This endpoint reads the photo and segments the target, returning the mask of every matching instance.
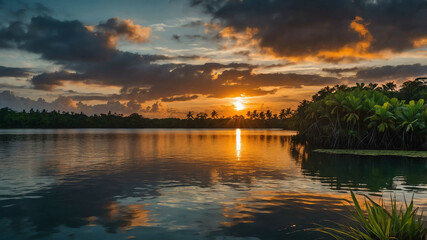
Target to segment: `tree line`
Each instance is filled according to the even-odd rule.
[[[288,118],[293,115],[293,110],[290,108],[285,108],[287,109],[282,109],[279,114],[276,114],[271,111],[272,110],[260,111],[257,110],[249,111],[244,115],[246,116],[240,115],[235,115],[231,117],[228,117],[228,119],[238,119],[261,120],[276,120],[278,119],[283,120]],[[209,114],[204,112],[201,112],[197,113],[190,111],[186,116],[187,120],[193,120],[197,119],[201,120],[208,119],[210,115],[210,119],[225,119],[225,116],[219,117],[218,111],[214,110]]]
[[[265,112],[256,110],[247,112],[247,117],[240,115],[236,115],[228,117],[220,117],[217,111],[213,110],[210,114],[203,112],[197,113],[189,112],[186,119],[174,118],[170,118],[154,119],[146,118],[136,112],[127,116],[110,112],[106,114],[96,114],[89,116],[83,113],[37,110],[32,109],[28,112],[24,111],[19,112],[8,108],[2,108],[0,111],[0,128],[276,128],[289,129],[289,119],[292,112],[290,108],[281,110],[280,114],[273,114],[269,109]]]
[[[371,83],[367,85],[362,83],[352,87],[344,85],[337,85],[333,87],[325,87],[312,97],[311,101],[303,100],[292,117],[293,127],[300,131],[295,140],[304,141],[316,147],[334,148],[393,149],[416,149],[425,148],[427,140],[427,106],[425,102],[427,97],[427,86],[424,78],[420,78],[413,81],[404,82],[399,90],[393,82],[380,85]]]

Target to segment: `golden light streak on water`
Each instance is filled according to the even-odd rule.
[[[236,150],[237,160],[240,160],[241,148],[241,131],[240,129],[236,129]]]

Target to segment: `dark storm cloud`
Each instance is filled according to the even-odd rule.
[[[65,79],[66,80],[72,80],[76,81],[85,80],[84,76],[79,74],[66,72],[67,71],[58,71],[60,72],[44,73],[35,76],[30,79],[32,83],[36,89],[45,90],[51,90],[58,86],[62,86],[62,84],[61,80]]]
[[[48,16],[54,14],[54,11],[50,8],[43,4],[38,2],[31,3],[27,3],[22,1],[15,1],[3,2],[3,0],[0,4],[0,16],[4,21],[13,19],[18,20],[23,20],[27,18],[32,15]]]
[[[28,69],[24,68],[18,68],[10,67],[0,66],[0,77],[28,77],[30,72]]]
[[[94,27],[84,25],[80,22],[76,20],[72,21],[61,21],[45,16],[43,17],[34,17],[28,25],[21,22],[12,22],[6,27],[0,30],[0,47],[7,48],[16,47],[20,49],[35,53],[41,54],[42,58],[60,63],[72,61],[92,62],[116,57],[122,53],[116,49],[117,38],[122,36],[131,41],[142,42],[147,41],[149,29],[137,26],[130,22],[125,20],[121,21],[115,18],[110,19]],[[134,59],[143,57],[135,54]]]
[[[382,80],[391,80],[411,78],[423,77],[427,77],[427,65],[414,64],[412,65],[406,65],[386,66],[378,67],[363,69],[357,71],[356,76],[357,79],[369,80],[373,80],[377,81]]]
[[[305,85],[318,86],[330,84],[330,85],[339,83],[339,79],[332,77],[323,77],[318,75],[312,74],[281,73],[261,74],[253,74],[248,70],[227,70],[222,73],[218,78],[220,80],[227,83],[232,84],[246,84],[250,85],[254,87],[277,86],[284,87],[301,87]]]
[[[257,96],[275,93],[280,87],[300,87],[304,85],[320,85],[336,83],[339,79],[310,75],[288,73],[266,74],[258,74],[253,70],[259,66],[242,63],[221,64],[217,63],[208,63],[197,65],[165,63],[161,64],[157,62],[161,60],[182,59],[198,59],[200,56],[179,56],[145,55],[117,50],[116,46],[118,37],[132,42],[137,41],[145,42],[149,35],[144,35],[148,30],[141,26],[133,24],[130,20],[121,20],[113,18],[94,26],[86,26],[78,21],[62,21],[48,17],[34,17],[28,24],[17,22],[12,23],[0,30],[0,43],[5,48],[16,48],[30,52],[40,54],[43,59],[52,61],[62,67],[61,71],[40,74],[32,77],[30,81],[35,89],[52,90],[62,85],[66,82],[93,84],[122,87],[122,92],[103,98],[112,101],[134,100],[141,103],[149,100],[170,99],[181,96],[202,95],[213,97],[234,97],[243,94],[247,96]],[[101,96],[80,96],[80,100],[86,99],[101,100]],[[263,90],[265,86],[277,87],[272,90]]]
[[[257,29],[256,33],[250,38],[259,40],[259,46],[264,49],[268,49],[275,55],[285,57],[299,57],[314,56],[327,61],[338,61],[353,57],[355,61],[359,58],[373,58],[372,54],[387,50],[398,52],[414,48],[414,41],[427,37],[427,2],[423,0],[333,0],[272,0],[268,1],[262,0],[191,0],[192,6],[202,6],[204,10],[213,16],[213,21],[218,21],[224,27],[232,27],[235,31],[245,33],[248,28]],[[348,48],[354,48],[357,53],[349,53]],[[328,51],[339,52],[339,56],[326,52]],[[365,41],[366,45],[357,45],[361,40]]]
[[[28,25],[20,22],[13,22],[7,27],[0,30],[0,47],[14,47],[34,53],[41,54],[43,59],[59,62],[70,61],[100,61],[118,53],[110,45],[110,36],[103,34],[94,34],[86,29],[86,28],[80,21],[61,21],[48,17],[34,17]]]

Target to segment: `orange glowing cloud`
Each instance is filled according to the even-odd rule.
[[[132,20],[128,19],[125,19],[120,22],[119,27],[122,29],[118,31],[119,35],[121,33],[125,35],[126,40],[137,43],[141,43],[148,42],[148,40],[153,30],[149,27],[144,27],[140,25],[136,24],[134,24]]]
[[[361,38],[359,42],[353,44],[349,44],[335,51],[320,51],[317,56],[318,58],[323,59],[334,62],[343,60],[352,61],[356,59],[365,59],[380,58],[382,55],[378,53],[372,53],[368,51],[374,39],[372,35],[367,28],[361,17],[356,16],[354,20],[350,23],[350,28],[359,34],[360,38]]]
[[[261,46],[261,40],[255,36],[259,33],[259,29],[257,28],[246,27],[245,31],[238,31],[233,27],[226,27],[219,31],[219,36],[226,40],[221,47],[225,48],[238,47],[248,49],[253,56],[257,56],[261,58],[278,59],[286,59],[292,62],[311,61],[316,62],[320,61],[335,62],[353,62],[358,60],[380,58],[384,58],[390,52],[388,51],[375,52],[371,51],[371,46],[375,39],[367,27],[368,24],[364,22],[363,18],[356,16],[355,18],[350,24],[349,28],[359,34],[360,40],[354,43],[349,43],[342,47],[331,50],[320,50],[315,54],[296,56],[288,56],[280,54],[270,47]],[[427,43],[427,39],[420,39],[414,42],[414,46],[421,46]]]
[[[240,32],[236,31],[234,27],[226,27],[219,32],[219,36],[226,40],[223,46],[224,48],[237,47],[246,47],[250,49],[253,48],[259,48],[259,40],[254,36],[260,31],[258,30],[260,29],[247,27],[244,32]]]
[[[421,47],[427,45],[427,38],[420,38],[413,41],[413,46],[419,48],[417,47]]]
[[[146,27],[136,24],[130,19],[124,19],[120,20],[117,18],[109,18],[105,23],[101,23],[93,26],[89,25],[85,26],[86,30],[95,34],[99,34],[100,33],[105,34],[108,38],[108,47],[115,48],[121,36],[125,38],[124,39],[130,42],[137,43],[144,43],[148,42],[152,32],[152,30],[150,27]]]

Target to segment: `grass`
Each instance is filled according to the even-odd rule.
[[[375,156],[395,156],[410,157],[427,158],[427,151],[417,151],[395,150],[374,150],[354,149],[317,149],[313,151],[315,152],[331,154],[345,154],[354,155]]]
[[[351,215],[352,224],[344,224],[336,223],[337,227],[327,227],[319,225],[319,227],[312,230],[327,234],[338,240],[348,239],[359,240],[421,240],[425,237],[427,230],[423,223],[422,216],[417,216],[418,208],[414,207],[413,198],[408,205],[405,199],[405,209],[402,205],[398,207],[396,202],[396,198],[391,198],[391,206],[389,211],[385,206],[384,201],[381,200],[377,203],[367,196],[365,194],[364,210],[362,208],[353,192],[351,192],[354,210],[350,211]]]

